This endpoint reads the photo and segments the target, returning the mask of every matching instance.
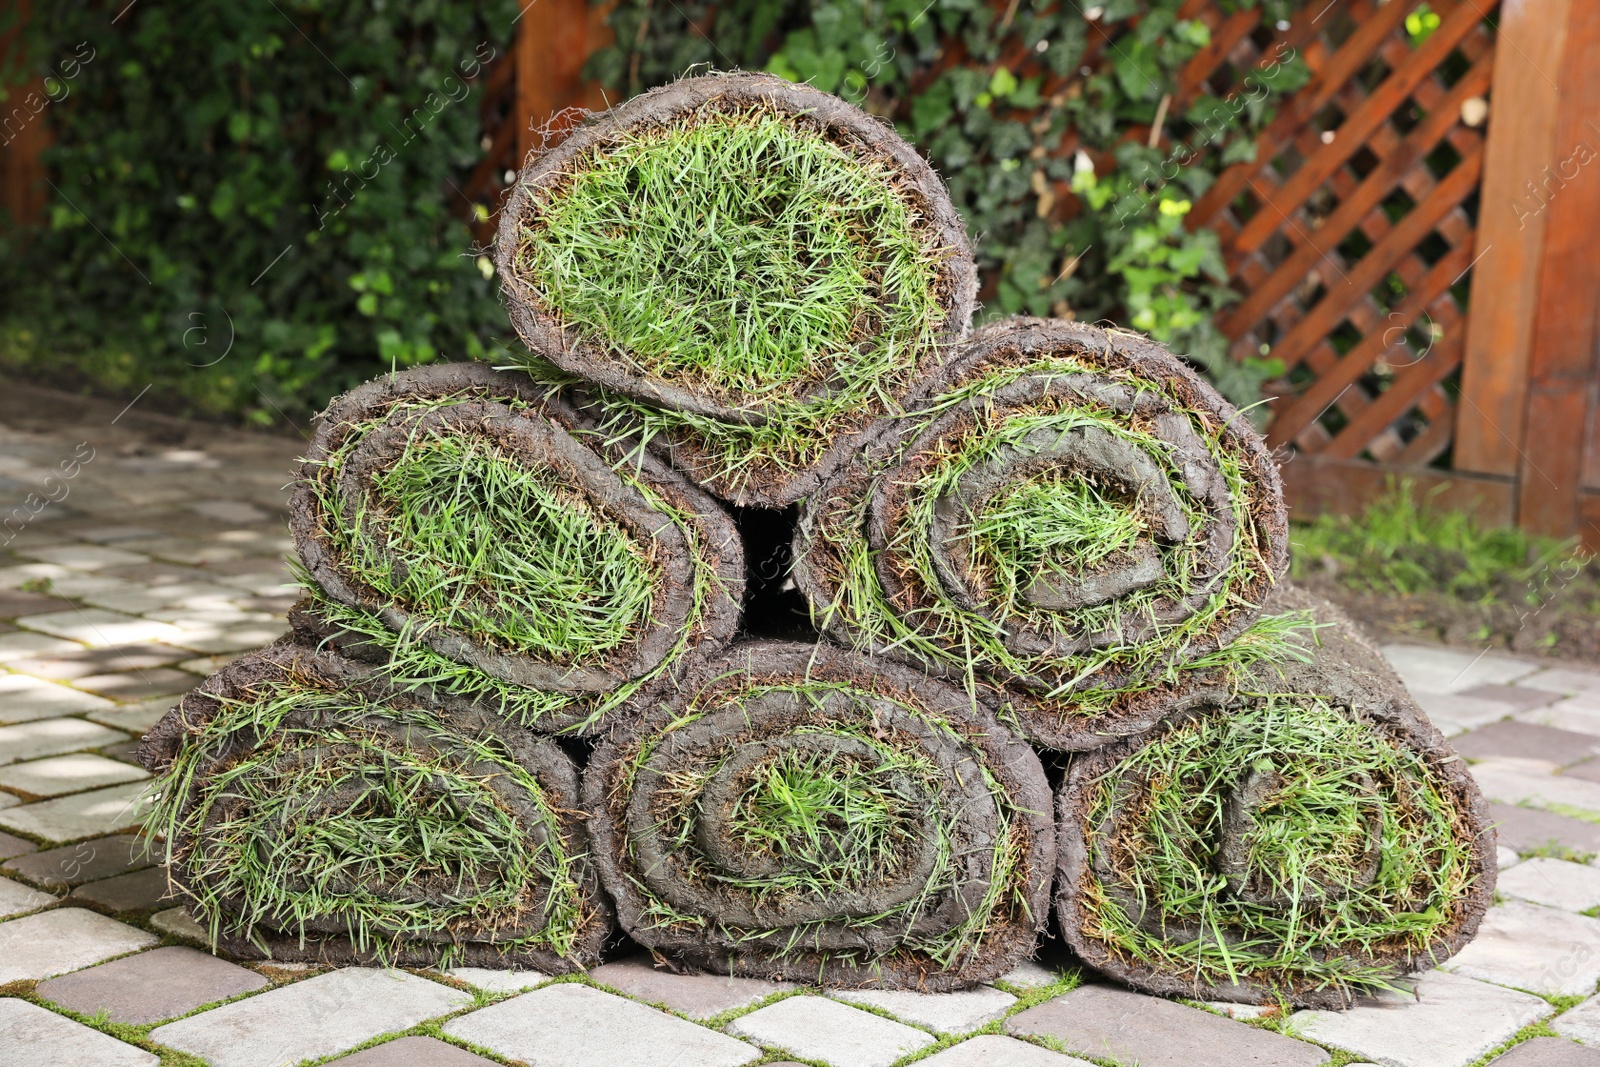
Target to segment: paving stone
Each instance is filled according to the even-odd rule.
[[[152,867],[144,870],[82,885],[71,893],[72,900],[96,904],[110,911],[120,913],[139,913],[152,911],[162,907],[170,907],[174,901],[168,896],[169,886],[165,867]]]
[[[0,792],[0,809],[21,805],[22,801],[21,798],[9,793]]]
[[[110,1021],[137,1025],[153,1023],[185,1014],[203,1005],[260,989],[269,984],[267,979],[252,971],[190,948],[169,946],[157,948],[46,981],[35,988],[40,997],[69,1010],[91,1016],[103,1010]]]
[[[1552,668],[1521,679],[1524,684],[1542,689],[1568,694],[1588,692],[1600,694],[1600,673],[1564,668]]]
[[[194,688],[198,681],[192,674],[172,668],[158,668],[134,673],[99,675],[79,679],[74,683],[78,687],[118,701],[141,701],[164,696],[176,696]]]
[[[142,766],[137,754],[139,745],[139,740],[129,740],[129,741],[101,748],[100,753],[108,757],[131,765]]]
[[[160,1061],[155,1055],[36,1005],[17,998],[2,998],[0,1002],[0,1062],[9,1067],[153,1067]]]
[[[250,502],[234,500],[206,500],[186,504],[185,507],[195,513],[222,523],[242,525],[260,525],[271,521],[275,517]]]
[[[65,843],[103,833],[134,827],[140,820],[140,801],[148,788],[144,781],[124,784],[23,805],[0,812],[0,826],[43,839],[51,843]]]
[[[8,918],[34,911],[57,902],[60,898],[7,878],[0,877],[0,919]]]
[[[444,1033],[515,1060],[566,1067],[708,1067],[733,1067],[760,1059],[762,1051],[746,1043],[626,999],[582,985],[565,983],[550,985],[452,1020],[443,1026]]]
[[[1552,1020],[1550,1024],[1556,1032],[1571,1039],[1594,1045],[1600,1045],[1600,996],[1594,996],[1584,1001]]]
[[[501,994],[523,992],[537,988],[551,980],[550,976],[531,970],[503,970],[483,968],[459,967],[449,969],[443,972],[446,976],[461,981],[486,992]]]
[[[1094,1067],[1086,1061],[1063,1055],[1014,1038],[996,1035],[979,1035],[918,1062],[919,1067]]]
[[[824,997],[801,996],[785,999],[732,1021],[727,1028],[730,1033],[738,1034],[805,1059],[822,1060],[836,1067],[886,1067],[900,1058],[934,1043],[934,1038],[926,1032],[845,1005]]]
[[[18,589],[0,590],[0,617],[9,619],[27,615],[39,614],[72,608],[71,602],[60,598]]]
[[[1504,895],[1575,912],[1600,906],[1600,869],[1586,865],[1553,858],[1533,858],[1502,874],[1497,881],[1497,890]]]
[[[57,565],[44,563],[31,563],[0,568],[0,589],[17,589],[26,584],[41,582],[51,582],[72,575],[71,571]]]
[[[275,641],[287,631],[287,624],[281,619],[275,619],[270,623],[253,622],[231,626],[212,626],[187,632],[179,630],[181,635],[172,642],[194,652],[211,654],[250,651]]]
[[[1412,695],[1429,719],[1448,737],[1509,717],[1517,713],[1517,707],[1506,702],[1486,700],[1457,694],[1414,691]]]
[[[73,718],[42,719],[13,725],[0,726],[0,765],[47,756],[99,747],[127,740],[127,735],[96,724]]]
[[[156,862],[160,847],[149,845],[145,839],[133,834],[117,834],[48,850],[29,853],[9,860],[0,868],[0,872],[15,875],[42,888],[59,890],[149,867]]]
[[[112,702],[104,697],[88,693],[23,674],[2,674],[0,678],[0,724],[21,723],[76,714],[113,707]]]
[[[600,966],[589,971],[590,977],[640,1001],[660,1005],[698,1020],[703,1020],[733,1009],[746,1007],[776,993],[794,988],[792,984],[712,975],[681,975],[653,968],[647,958],[638,957]]]
[[[1166,1000],[1095,984],[1081,987],[1011,1017],[1004,1026],[1011,1034],[1056,1038],[1069,1052],[1139,1064],[1143,1067],[1239,1067],[1250,1064],[1295,1067],[1323,1064],[1329,1059],[1327,1052],[1310,1044]]]
[[[1539,688],[1527,683],[1516,685],[1480,685],[1468,690],[1461,691],[1460,695],[1468,698],[1499,702],[1511,705],[1518,710],[1525,710],[1550,704],[1562,698],[1562,692]]]
[[[0,832],[0,862],[14,857],[35,851],[38,847],[34,843],[7,833]]]
[[[20,556],[74,570],[93,571],[115,566],[127,566],[148,561],[147,557],[137,553],[90,544],[69,544],[56,547],[24,550],[15,553]]]
[[[158,536],[160,532],[144,527],[129,525],[110,525],[78,530],[75,535],[79,540],[108,545],[116,542]]]
[[[941,1034],[954,1034],[972,1031],[1004,1015],[1007,1009],[1016,1002],[1016,996],[988,987],[951,993],[929,994],[906,991],[874,990],[842,991],[830,995],[847,1003],[875,1008],[884,1011],[905,1022],[931,1029]]]
[[[1502,1043],[1522,1028],[1550,1014],[1554,1009],[1538,997],[1447,972],[1430,971],[1418,981],[1416,998],[1389,992],[1344,1011],[1302,1011],[1292,1016],[1297,1032],[1304,1037],[1367,1057],[1391,1067],[1463,1067]]]
[[[1496,848],[1496,859],[1497,869],[1502,871],[1520,862],[1520,857],[1517,852],[1502,845]]]
[[[23,617],[16,620],[17,625],[54,636],[74,640],[93,647],[100,647],[146,641],[177,643],[174,639],[183,636],[183,631],[170,624],[97,608],[84,609]]]
[[[406,1029],[426,1019],[454,1011],[471,1003],[471,995],[405,972],[346,967],[163,1025],[150,1032],[151,1040],[203,1058],[216,1067],[270,1067],[333,1055],[390,1031]]]
[[[1534,904],[1512,902],[1491,908],[1473,941],[1442,966],[1459,974],[1545,995],[1588,995],[1600,980],[1600,920]]]
[[[177,703],[177,699],[169,696],[143,702],[90,713],[86,717],[93,721],[112,728],[124,730],[139,735],[146,733]],[[191,677],[189,682],[197,684],[199,680]]]
[[[1600,703],[1596,699],[1600,694],[1583,694],[1582,699],[1568,699],[1546,706],[1516,713],[1517,720],[1600,736]]]
[[[434,1038],[425,1036],[408,1036],[328,1062],[327,1067],[442,1067],[487,1067],[494,1062]]]
[[[1059,981],[1063,976],[1060,972],[1035,960],[1027,960],[1020,964],[997,981],[1019,989],[1031,990],[1045,987]]]
[[[1526,804],[1540,808],[1565,807],[1600,814],[1600,784],[1538,772],[1532,761],[1490,760],[1471,766],[1473,775],[1487,799],[1508,804]]]
[[[0,634],[0,663],[7,663],[17,659],[67,653],[84,648],[81,644],[34,632],[20,631]]]
[[[147,921],[151,927],[166,936],[182,940],[186,940],[205,945],[209,943],[209,931],[193,915],[187,906],[179,906],[155,913]]]
[[[1600,825],[1551,812],[1501,803],[1490,803],[1490,818],[1496,826],[1499,842],[1522,854],[1556,846],[1581,854],[1600,855]]]
[[[9,661],[8,667],[37,677],[58,680],[68,680],[102,674],[151,669],[173,665],[188,655],[182,650],[155,642],[110,646],[99,648],[85,648],[78,646],[76,650],[62,655],[49,655]]]
[[[1400,644],[1382,645],[1382,651],[1410,689],[1440,693],[1460,692],[1486,684],[1503,684],[1526,678],[1540,669],[1537,664],[1498,654],[1481,654],[1431,646]],[[1544,683],[1533,683],[1544,688],[1552,688]]]
[[[1451,744],[1460,755],[1472,760],[1499,758],[1534,759],[1548,762],[1560,767],[1590,759],[1600,752],[1600,740],[1591,735],[1515,721],[1495,722],[1454,738]]]
[[[1491,1062],[1489,1067],[1600,1067],[1600,1050],[1587,1048],[1559,1038],[1541,1037],[1522,1042]]]
[[[42,979],[75,970],[155,944],[159,940],[151,934],[94,912],[79,908],[59,908],[54,910],[0,922],[0,985],[21,979]]]
[[[41,797],[52,797],[99,787],[149,778],[148,772],[92,753],[75,753],[7,765],[0,768],[0,787]]]

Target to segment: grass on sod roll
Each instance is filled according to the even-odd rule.
[[[1238,640],[1187,665],[1174,653],[1205,640],[1224,612],[1237,607],[1234,591],[1271,567],[1252,532],[1256,491],[1240,460],[1222,441],[1223,427],[1189,413],[1228,486],[1235,528],[1228,569],[1219,588],[1201,608],[1173,624],[1160,625],[1151,640],[1094,648],[1065,660],[1019,653],[1004,642],[1010,628],[1020,620],[1032,629],[1066,637],[1105,629],[1121,617],[1150,617],[1157,600],[1187,597],[1195,585],[1192,554],[1179,544],[1161,551],[1162,579],[1103,604],[1072,610],[1045,609],[1023,601],[1020,591],[1042,572],[1070,574],[1130,548],[1147,529],[1125,496],[1077,476],[1043,476],[1002,491],[962,529],[976,565],[992,577],[1001,608],[993,619],[955,603],[934,578],[937,573],[926,534],[933,526],[935,504],[966,474],[1002,450],[1031,451],[1027,435],[1042,428],[1065,435],[1078,427],[1096,427],[1134,444],[1164,470],[1196,539],[1208,518],[1190,494],[1167,446],[1124,416],[1089,403],[1054,400],[1024,412],[985,410],[986,421],[975,434],[958,440],[905,494],[912,508],[897,530],[895,544],[913,560],[925,598],[907,618],[884,598],[874,570],[874,558],[864,538],[852,537],[841,547],[844,566],[837,603],[823,607],[823,621],[836,610],[879,646],[898,647],[966,673],[969,687],[986,668],[1021,676],[1065,677],[1048,696],[1061,697],[1109,667],[1139,679],[1132,688],[1147,688],[1174,680],[1185,668],[1242,668],[1264,659],[1295,655],[1310,620],[1302,612],[1259,621]],[[1066,357],[1004,369],[968,384],[908,417],[925,426],[950,408],[1027,376],[1100,374],[1099,369]],[[1109,693],[1098,695],[1091,688],[1060,702],[1063,714],[1092,713]],[[866,500],[862,500],[846,529],[864,529]],[[1152,392],[1156,385],[1129,377],[1125,384]]]
[[[800,924],[784,930],[740,930],[719,924],[714,915],[686,915],[655,895],[642,880],[634,883],[647,903],[644,920],[657,927],[716,928],[721,937],[737,942],[787,936],[788,952],[803,954],[815,930],[838,924],[866,927],[892,920],[915,922],[941,893],[951,891],[961,874],[962,858],[955,853],[953,827],[961,812],[915,809],[893,787],[893,779],[903,775],[918,783],[929,797],[943,795],[940,768],[914,745],[897,745],[878,722],[873,706],[889,699],[880,694],[815,681],[807,686],[762,685],[746,690],[752,698],[771,692],[791,692],[821,711],[823,693],[842,692],[852,696],[851,715],[827,708],[828,721],[800,726],[796,732],[859,741],[874,752],[873,764],[837,754],[789,753],[777,760],[735,804],[727,829],[740,840],[769,848],[786,863],[781,873],[757,879],[729,877],[697,857],[698,799],[723,761],[671,781],[672,805],[658,812],[667,839],[692,860],[689,869],[703,879],[748,893],[752,900],[825,899],[834,894],[868,889],[896,874],[912,841],[930,834],[937,836],[937,857],[932,873],[916,897],[877,914]],[[993,866],[983,902],[954,926],[911,933],[899,947],[928,956],[943,969],[956,969],[966,957],[980,953],[996,916],[1027,912],[1026,889],[1016,878],[1024,855],[1017,809],[1003,785],[980,763],[981,777],[999,818],[991,845]],[[623,765],[622,788],[631,793],[633,777],[668,733],[703,717],[707,710],[691,708]],[[958,726],[922,709],[899,704],[960,746],[966,745]],[[872,958],[862,951],[838,950],[829,955],[871,966]]]
[[[499,709],[504,716],[525,726],[572,704],[574,698],[511,684],[447,658],[421,642],[427,631],[441,627],[463,632],[484,645],[568,665],[604,663],[607,652],[623,651],[650,614],[658,567],[647,546],[593,508],[581,493],[551,480],[548,471],[506,455],[489,442],[453,434],[419,433],[409,441],[400,459],[374,479],[375,510],[362,512],[353,528],[343,524],[343,510],[334,490],[340,465],[365,435],[408,413],[451,403],[453,399],[405,402],[351,429],[317,485],[323,512],[336,527],[328,532],[355,578],[408,607],[414,626],[398,633],[369,613],[334,601],[299,567],[294,571],[323,619],[387,651],[386,672],[401,686],[428,685]],[[616,472],[694,541],[696,524],[641,480],[632,479],[625,463]],[[689,632],[711,596],[711,567],[696,567],[694,611],[682,639],[658,671],[687,651]],[[580,729],[630,697],[647,679],[637,679],[595,699]],[[526,409],[526,402],[502,400],[512,410]]]
[[[542,204],[518,251],[518,272],[563,325],[632,364],[636,372],[695,387],[730,405],[758,404],[772,416],[765,426],[744,426],[607,396],[658,431],[688,430],[705,439],[732,472],[767,457],[800,468],[825,446],[830,425],[874,406],[884,410],[933,344],[945,319],[938,290],[941,263],[948,255],[885,161],[848,151],[821,133],[770,113],[710,113],[686,125],[640,129],[584,158]],[[802,394],[825,387],[825,395],[807,400]]]
[[[537,781],[495,742],[458,736],[424,710],[380,705],[359,694],[273,682],[248,699],[224,699],[202,733],[182,746],[146,819],[176,845],[203,840],[205,844],[174,854],[216,939],[220,932],[248,937],[258,927],[295,935],[305,923],[331,919],[345,925],[356,948],[388,960],[402,943],[514,925],[544,913],[544,929],[502,948],[537,946],[566,956],[583,924],[583,901],[554,811],[546,813],[544,845],[499,802],[488,777],[504,777],[542,802],[544,794]],[[461,753],[427,753],[356,721],[342,728],[326,724],[377,714],[426,733]],[[342,811],[305,810],[306,798],[343,787],[357,789],[360,799]],[[210,776],[198,773],[243,733],[259,735],[260,743]],[[242,814],[208,826],[215,805],[244,803]],[[315,728],[285,726],[285,718],[317,712]],[[441,963],[449,963],[453,947],[440,944]],[[284,774],[285,759],[296,773]]]
[[[1158,936],[1103,893],[1092,879],[1085,887],[1084,911],[1096,922],[1091,934],[1120,956],[1203,981],[1224,983],[1236,980],[1371,992],[1391,987],[1395,968],[1351,958],[1352,951],[1396,954],[1421,950],[1460,921],[1456,906],[1473,878],[1472,832],[1423,757],[1315,697],[1272,695],[1238,714],[1205,716],[1172,729],[1119,763],[1094,789],[1085,822],[1090,850],[1112,849],[1118,877],[1166,922],[1202,932],[1197,938]],[[1214,863],[1227,797],[1251,771],[1277,772],[1284,782],[1260,811],[1247,841],[1250,876],[1294,904],[1253,904],[1228,891]],[[1132,827],[1120,841],[1101,841],[1093,830],[1115,805],[1138,805],[1121,816]],[[1381,820],[1381,858],[1371,882],[1357,878],[1373,818]],[[1118,790],[1118,782],[1134,774],[1150,784],[1135,800]]]

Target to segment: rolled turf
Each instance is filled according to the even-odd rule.
[[[1311,662],[1256,670],[1247,685],[1190,693],[1167,708],[1169,717],[1151,731],[1075,758],[1058,795],[1057,915],[1066,940],[1086,963],[1143,991],[1203,999],[1337,1008],[1444,960],[1470,940],[1493,896],[1495,839],[1485,803],[1467,768],[1409,697],[1399,678],[1336,608],[1299,590],[1285,589],[1278,597],[1284,608],[1314,612],[1320,643]]]
[[[565,403],[523,374],[468,364],[428,366],[377,379],[335,400],[319,419],[291,503],[291,525],[310,600],[292,616],[301,637],[379,663],[398,686],[426,685],[477,701],[513,721],[544,731],[589,732],[629,695],[669,681],[691,651],[726,644],[737,626],[745,569],[738,535],[720,506],[654,457],[602,436]]]
[[[1030,955],[1046,917],[1055,843],[1048,785],[1036,754],[957,691],[911,670],[820,645],[750,641],[697,668],[686,684],[596,751],[585,772],[583,792],[599,872],[626,932],[658,954],[721,973],[844,986],[953,990],[998,977]]]
[[[599,388],[599,401],[618,425],[638,426],[690,477],[723,498],[744,506],[782,507],[806,494],[855,447],[875,417],[896,411],[928,381],[945,341],[968,330],[977,280],[964,227],[938,175],[887,125],[832,95],[766,74],[716,74],[685,79],[634,98],[579,127],[556,146],[529,157],[502,216],[495,254],[511,317],[537,368],[547,362]]]
[[[1006,703],[1005,717],[1039,744],[1080,750],[1146,728],[1159,717],[1162,695],[1193,669],[1248,664],[1282,649],[1293,618],[1259,621],[1262,604],[1288,563],[1286,519],[1277,469],[1260,438],[1238,412],[1192,371],[1144,336],[1066,322],[1021,319],[984,329],[949,363],[931,396],[903,417],[883,420],[866,449],[803,504],[795,547],[795,578],[822,630],[857,649],[920,665]]]
[[[167,838],[170,879],[184,892],[219,946],[241,956],[317,962],[524,967],[560,974],[595,963],[612,921],[592,868],[578,804],[578,769],[557,745],[482,708],[424,690],[399,693],[368,666],[282,643],[236,660],[184,698],[142,741],[139,759],[157,778],[146,824]]]

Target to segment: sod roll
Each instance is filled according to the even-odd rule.
[[[303,638],[379,663],[398,685],[427,685],[477,701],[513,721],[544,731],[589,732],[629,695],[668,681],[695,648],[714,649],[730,640],[737,625],[745,568],[738,535],[720,506],[654,457],[610,441],[526,375],[469,364],[422,367],[375,380],[335,400],[319,419],[291,503],[291,526],[310,599],[292,618]]]
[[[937,390],[908,415],[881,423],[872,444],[803,504],[795,547],[795,578],[823,631],[858,649],[924,666],[972,689],[987,689],[1010,705],[1004,714],[1037,743],[1063,749],[1089,748],[1150,725],[1161,713],[1154,695],[1189,669],[1255,661],[1281,643],[1284,619],[1247,634],[1287,563],[1286,520],[1278,472],[1262,441],[1242,416],[1192,371],[1144,336],[1062,321],[1012,320],[984,330],[947,366]]]
[[[1495,840],[1487,808],[1466,767],[1408,696],[1399,678],[1335,607],[1298,590],[1284,590],[1285,607],[1314,611],[1321,641],[1311,662],[1258,670],[1245,687],[1191,693],[1173,703],[1159,727],[1075,758],[1058,795],[1057,915],[1066,941],[1088,965],[1146,992],[1211,1000],[1342,1008],[1357,996],[1393,987],[1399,976],[1440,963],[1470,940],[1493,897]]]
[[[536,368],[548,363],[600,388],[599,400],[620,424],[639,424],[680,469],[724,499],[746,506],[786,506],[807,493],[854,448],[875,417],[895,411],[926,382],[946,339],[965,333],[973,310],[977,281],[964,227],[939,177],[889,126],[830,94],[764,74],[716,74],[682,80],[632,99],[580,126],[555,146],[529,156],[502,216],[495,255],[510,314]]]
[[[1036,754],[957,691],[912,670],[819,645],[751,641],[699,666],[685,685],[597,750],[585,771],[583,792],[599,872],[626,933],[658,954],[717,972],[842,986],[953,990],[1001,976],[1030,955],[1047,915],[1054,845],[1048,785]]]
[[[157,778],[147,826],[166,835],[171,881],[186,895],[218,945],[240,956],[317,962],[524,967],[560,974],[594,963],[612,922],[592,868],[578,804],[578,770],[556,744],[477,706],[426,691],[397,692],[369,667],[292,644],[279,644],[231,663],[183,699],[142,741],[139,758]]]

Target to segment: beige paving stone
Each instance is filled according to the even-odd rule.
[[[61,898],[4,877],[0,877],[0,919],[9,918],[38,910],[56,902]]]
[[[174,625],[100,609],[91,608],[75,611],[59,612],[16,619],[19,626],[58,637],[79,641],[92,647],[123,644],[144,641],[157,641],[189,647],[176,640],[185,633]]]
[[[13,807],[0,813],[0,827],[39,838],[51,843],[64,843],[133,827],[140,822],[140,803],[148,784],[139,781]]]
[[[1549,907],[1514,901],[1489,909],[1474,940],[1440,967],[1451,972],[1544,995],[1586,995],[1593,992],[1600,977],[1600,920]]]
[[[64,640],[44,634],[25,631],[0,634],[0,664],[19,659],[42,656],[57,655],[82,650],[85,646],[77,642]]]
[[[160,1061],[158,1056],[29,1002],[14,998],[0,998],[0,1062],[9,1067],[153,1067]]]
[[[57,547],[23,550],[15,553],[23,557],[73,570],[95,571],[114,566],[125,566],[148,562],[147,557],[135,552],[93,544],[65,544]]]
[[[147,732],[181,699],[180,695],[160,697],[135,704],[115,707],[108,710],[89,713],[85,718],[109,727],[126,731],[136,736],[140,736]],[[198,684],[199,679],[191,679],[192,684]]]
[[[69,972],[153,945],[159,941],[154,935],[91,911],[78,908],[58,908],[53,910],[0,922],[0,984],[26,979],[42,979]]]
[[[0,767],[0,788],[31,794],[37,797],[53,797],[105,786],[146,779],[150,775],[141,769],[91,753],[74,753]]]
[[[15,674],[0,674],[0,724],[11,724],[70,715],[111,708],[115,704],[105,697],[27,675]]]
[[[979,1035],[918,1062],[919,1067],[1094,1067],[1087,1061],[1064,1055],[1011,1037],[996,1035]]]
[[[700,1021],[733,1009],[747,1007],[775,994],[794,988],[791,984],[713,975],[690,975],[678,974],[652,967],[647,957],[637,957],[603,965],[590,971],[590,977],[633,998],[647,1003],[660,1005]]]
[[[799,996],[786,999],[735,1019],[727,1030],[803,1059],[824,1061],[836,1067],[884,1067],[935,1042],[927,1032],[850,1007],[825,997]]]
[[[927,1028],[941,1034],[967,1033],[1003,1016],[1017,1000],[1015,996],[990,987],[979,987],[971,990],[938,994],[929,994],[900,990],[867,990],[835,992],[828,994],[846,1003],[874,1008],[887,1013],[904,1022]]]
[[[127,734],[96,724],[73,718],[51,718],[0,727],[0,765],[64,753],[102,747],[128,740]]]
[[[1571,911],[1580,912],[1600,905],[1600,868],[1553,858],[1537,857],[1526,861],[1500,875],[1496,888],[1500,894]]]

